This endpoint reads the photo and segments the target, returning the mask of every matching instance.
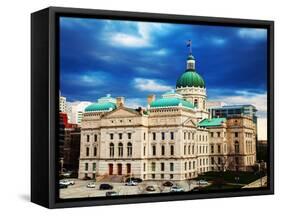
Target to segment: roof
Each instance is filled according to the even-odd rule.
[[[205,83],[202,77],[194,70],[189,69],[182,74],[177,81],[176,86],[177,88],[186,87],[198,87],[205,88]]]
[[[90,105],[85,108],[85,112],[94,112],[109,111],[116,109],[116,104],[115,104],[111,102],[103,102],[101,103],[94,103]]]
[[[221,126],[226,120],[226,118],[212,118],[210,119],[204,119],[198,123],[198,126],[201,127],[206,127]]]
[[[182,106],[191,109],[195,108],[194,107],[192,103],[188,101],[182,99],[176,98],[160,98],[162,99],[158,99],[152,102],[150,105],[151,108],[162,108],[169,107]]]
[[[187,59],[190,60],[195,60],[194,56],[191,54],[190,54]]]

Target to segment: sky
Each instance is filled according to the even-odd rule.
[[[109,94],[113,97],[121,96],[125,97],[125,105],[131,107],[146,106],[147,95],[154,94],[159,97],[164,93],[175,88],[177,79],[186,70],[186,59],[189,53],[186,42],[192,39],[192,53],[196,60],[196,71],[203,77],[207,90],[208,100],[222,101],[228,104],[254,104],[258,110],[259,121],[258,126],[260,130],[259,135],[261,139],[266,137],[267,91],[266,81],[267,67],[267,31],[264,29],[201,25],[127,21],[62,17],[60,21],[60,87],[62,95],[70,102],[79,101],[90,101],[95,102],[99,98]]]

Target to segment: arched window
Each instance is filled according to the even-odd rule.
[[[194,101],[194,107],[198,108],[198,100],[196,98]]]
[[[112,143],[110,143],[110,157],[114,157],[114,144]]]
[[[97,147],[95,145],[94,150],[94,157],[97,156]]]
[[[118,145],[118,155],[119,157],[123,157],[123,145],[124,144],[120,143]]]
[[[130,157],[132,156],[132,143],[129,142],[127,145],[127,156]]]

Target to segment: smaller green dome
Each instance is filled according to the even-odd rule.
[[[85,108],[85,112],[88,112],[109,111],[116,109],[116,104],[115,104],[111,102],[103,102],[101,103],[94,103],[90,105]]]
[[[174,98],[160,98],[162,99],[158,99],[152,102],[150,105],[151,108],[160,108],[171,107],[180,106],[180,105],[190,109],[193,109],[194,107],[192,103],[188,101],[182,100],[184,99]]]
[[[188,70],[182,74],[177,81],[176,86],[177,88],[186,87],[198,87],[205,88],[205,83],[202,77],[194,70]]]

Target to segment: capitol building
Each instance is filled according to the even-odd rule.
[[[101,178],[111,176],[131,176],[140,178],[144,180],[182,180],[194,178],[203,172],[232,170],[246,171],[251,170],[256,161],[256,139],[257,135],[256,124],[252,116],[241,114],[235,114],[222,117],[210,115],[207,105],[207,90],[204,80],[196,70],[196,61],[190,51],[186,63],[186,69],[177,80],[175,90],[164,93],[159,99],[152,95],[147,95],[147,107],[134,109],[126,107],[126,99],[122,97],[113,98],[110,94],[99,99],[85,108],[81,123],[81,136],[79,170],[79,178]]]

